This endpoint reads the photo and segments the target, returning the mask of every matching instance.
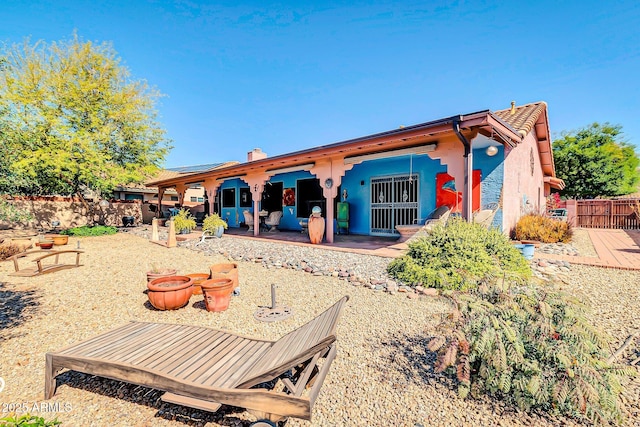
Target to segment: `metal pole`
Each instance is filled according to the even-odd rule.
[[[276,290],[275,292],[276,286],[277,285],[273,284],[271,286],[271,298],[272,304],[271,309],[275,309],[276,307]]]

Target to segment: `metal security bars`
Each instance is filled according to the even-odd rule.
[[[418,213],[419,203],[418,204],[419,184],[417,174],[407,175],[380,177],[372,178],[370,188],[371,212],[371,224],[370,235],[379,235],[390,236],[398,234],[395,229],[396,225],[414,224],[418,217]]]

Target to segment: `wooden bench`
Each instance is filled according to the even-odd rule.
[[[64,269],[80,267],[80,255],[84,251],[76,250],[65,250],[61,251],[47,250],[35,250],[20,253],[8,258],[8,259],[13,261],[15,270],[15,272],[8,274],[12,276],[22,276],[29,277],[57,271]],[[28,267],[21,269],[19,267],[18,260],[34,254],[41,254],[43,255],[31,260],[36,263],[36,267]],[[70,253],[75,254],[75,264],[60,263],[60,255]],[[44,264],[43,261],[48,259],[53,257],[53,264]]]

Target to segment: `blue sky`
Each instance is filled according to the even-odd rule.
[[[246,153],[257,146],[271,156],[464,113],[508,108],[513,99],[518,105],[542,100],[548,103],[551,132],[555,135],[599,121],[623,125],[626,140],[640,147],[640,1],[588,1],[488,2],[334,1],[232,2],[141,0],[84,1],[46,0],[1,0],[0,5],[0,41],[11,43],[25,39],[52,41],[67,39],[75,32],[85,40],[111,43],[135,79],[145,79],[165,95],[158,105],[159,119],[175,145],[164,166],[172,167],[232,160],[246,161]]]

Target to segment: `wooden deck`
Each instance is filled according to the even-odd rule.
[[[268,414],[271,420],[291,416],[310,420],[312,407],[335,353],[335,328],[347,296],[333,306],[306,324],[274,342],[251,338],[203,327],[155,323],[133,322],[98,336],[46,355],[46,372],[45,399],[51,398],[55,392],[57,373],[64,368],[167,391],[162,400],[212,411],[217,410],[221,403],[242,407]],[[277,378],[293,370],[299,370],[296,383],[282,377],[286,393],[275,393],[263,388],[249,388]],[[315,383],[307,397],[300,396],[315,371]],[[319,371],[315,366],[319,358],[326,359]]]
[[[586,229],[598,256],[594,257],[559,255],[540,253],[536,253],[536,258],[542,258],[569,261],[571,263],[610,268],[633,270],[640,270],[640,233],[636,230],[606,229]]]

